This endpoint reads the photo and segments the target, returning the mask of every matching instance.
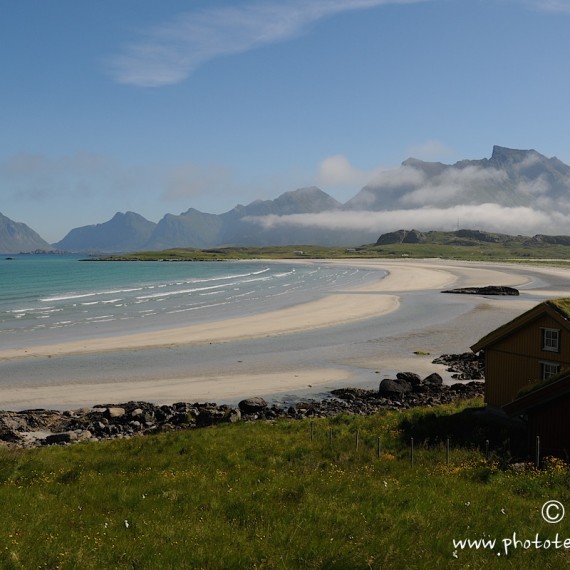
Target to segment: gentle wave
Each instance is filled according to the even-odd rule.
[[[287,306],[315,298],[329,289],[360,284],[366,272],[357,270],[353,271],[332,267],[292,266],[254,262],[248,267],[246,261],[236,272],[236,264],[231,262],[211,264],[111,264],[107,266],[96,264],[80,264],[71,259],[68,266],[53,263],[54,273],[49,273],[52,264],[43,262],[38,268],[37,278],[25,280],[9,289],[6,284],[0,284],[9,293],[0,297],[0,332],[4,339],[14,335],[14,343],[26,341],[26,334],[68,334],[69,338],[80,336],[84,325],[86,334],[96,326],[100,335],[120,326],[120,330],[138,331],[137,323],[145,322],[144,326],[156,327],[207,321]],[[72,275],[79,271],[81,276],[74,280]]]

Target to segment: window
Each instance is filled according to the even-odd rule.
[[[555,352],[559,352],[559,344],[560,330],[558,329],[544,328],[541,329],[542,333],[542,350],[546,351]]]
[[[540,377],[542,381],[547,380],[551,377],[559,373],[560,369],[560,365],[556,363],[548,362],[540,362]]]

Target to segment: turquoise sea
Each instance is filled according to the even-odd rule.
[[[17,255],[12,259],[0,258],[0,347],[4,348],[49,342],[56,342],[94,336],[154,330],[167,326],[185,325],[285,307],[317,298],[331,291],[360,285],[371,279],[378,279],[380,272],[320,264],[253,262],[89,262],[74,256],[56,255]]]

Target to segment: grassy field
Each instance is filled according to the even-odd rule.
[[[461,245],[443,241],[437,242],[410,244],[403,243],[384,245],[367,245],[356,248],[316,246],[231,247],[211,249],[180,248],[160,251],[148,251],[101,258],[106,260],[149,261],[219,261],[249,259],[365,259],[381,258],[386,259],[411,258],[416,259],[435,258],[471,261],[503,261],[533,263],[545,263],[570,266],[570,246],[554,244],[526,244],[521,241],[495,243],[474,241],[468,245]]]
[[[507,467],[505,451],[499,451],[503,433],[492,427],[492,453],[488,461],[477,447],[487,435],[470,407],[481,406],[480,400],[466,404],[398,413],[388,412],[368,417],[340,417],[323,420],[243,423],[115,441],[26,450],[0,449],[0,568],[118,568],[155,569],[202,568],[561,568],[570,566],[570,552],[551,543],[547,549],[523,541],[563,539],[570,537],[568,521],[550,525],[540,516],[543,503],[554,498],[570,506],[570,473],[560,461],[546,461],[542,471],[530,468],[521,473]],[[481,543],[461,546],[458,540],[495,540],[495,545]],[[445,438],[452,435],[450,459],[447,464]],[[410,437],[414,437],[414,459],[411,463]],[[514,534],[521,544],[508,545]]]

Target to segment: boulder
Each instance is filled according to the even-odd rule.
[[[260,397],[252,397],[240,401],[238,405],[241,412],[246,414],[257,413],[263,411],[268,405],[264,399]]]
[[[420,384],[421,383],[421,379],[419,375],[415,373],[411,372],[398,372],[396,376],[398,380],[402,380],[407,382],[411,384],[412,386],[416,386]]]
[[[231,408],[230,410],[226,412],[226,420],[230,423],[235,423],[241,420],[241,414],[240,410],[235,408]]]
[[[63,432],[61,433],[57,433],[49,435],[45,438],[45,443],[48,445],[58,444],[69,443],[78,439],[77,434],[73,432]]]
[[[19,433],[11,429],[2,427],[0,429],[0,441],[11,443],[19,443],[22,439]]]
[[[379,394],[402,395],[412,391],[412,384],[406,380],[402,379],[390,379],[388,378],[381,381],[379,388]]]
[[[126,412],[124,408],[120,407],[108,407],[105,411],[105,416],[109,419],[118,418],[124,416]]]
[[[423,379],[423,383],[426,385],[431,386],[439,386],[443,385],[443,380],[441,376],[436,372],[435,372]]]

